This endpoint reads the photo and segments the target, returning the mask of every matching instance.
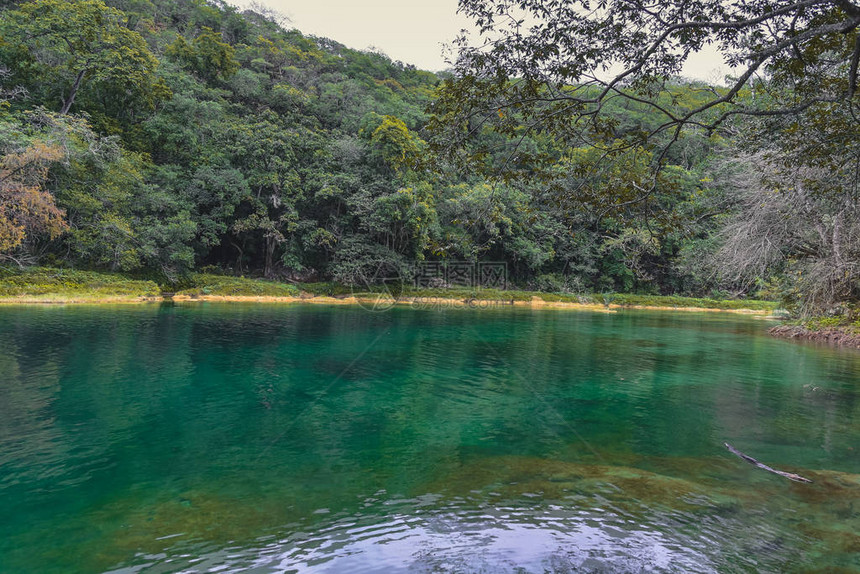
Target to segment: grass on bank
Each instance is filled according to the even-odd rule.
[[[241,277],[196,273],[191,275],[179,284],[176,294],[193,297],[208,296],[251,296],[274,297],[292,297],[300,295],[300,289],[295,285],[259,279],[252,279]],[[172,290],[165,286],[165,291]]]
[[[133,279],[123,275],[112,273],[38,267],[23,269],[15,267],[0,267],[0,301],[28,300],[43,301],[88,300],[158,297],[163,291],[194,298],[206,296],[293,297],[305,294],[316,296],[343,297],[355,295],[378,296],[379,291],[370,294],[338,283],[310,283],[298,285],[265,280],[206,273],[192,273],[175,285],[159,285],[151,280]],[[775,302],[752,300],[722,300],[703,298],[609,293],[601,294],[569,294],[514,290],[474,289],[470,288],[418,289],[406,286],[402,290],[392,289],[399,297],[467,300],[471,299],[526,302],[538,298],[546,302],[578,303],[582,304],[657,307],[699,308],[774,312],[780,306]]]
[[[110,300],[155,297],[160,295],[160,288],[154,281],[131,279],[126,276],[112,273],[35,267],[25,269],[0,267],[0,299],[7,300],[59,301],[70,300]]]

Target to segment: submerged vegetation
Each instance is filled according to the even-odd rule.
[[[856,71],[857,13],[826,1],[769,11],[769,2],[746,3],[739,13],[711,13],[712,3],[693,3],[714,20],[755,22],[719,38],[722,48],[761,50],[763,76],[717,87],[679,78],[680,64],[659,43],[672,35],[639,38],[641,47],[654,38],[656,56],[637,69],[644,47],[625,53],[634,75],[612,83],[582,76],[589,64],[611,61],[625,43],[607,39],[604,52],[569,53],[570,46],[550,46],[553,31],[575,38],[602,33],[571,12],[568,19],[542,23],[525,44],[498,42],[484,57],[465,46],[452,71],[435,73],[287,28],[277,14],[262,8],[240,9],[219,0],[12,0],[0,3],[0,261],[23,268],[34,265],[102,271],[150,278],[167,291],[192,295],[248,293],[277,296],[306,292],[341,296],[374,279],[381,263],[394,268],[416,262],[494,261],[506,264],[509,286],[548,299],[579,299],[586,293],[611,293],[615,303],[673,305],[692,296],[704,306],[750,306],[749,298],[778,299],[797,315],[852,314],[858,291],[856,192]],[[486,32],[505,38],[503,26],[481,16],[504,2],[460,2]],[[676,38],[694,51],[715,30],[698,22],[693,33]],[[608,8],[607,17],[635,18],[635,2]],[[666,3],[665,22],[685,19],[691,10]],[[540,19],[545,1],[529,0],[520,7]],[[783,46],[787,20],[800,38]],[[33,292],[42,290],[40,271],[33,271]],[[270,282],[246,281],[244,275],[265,277]],[[794,81],[807,74],[815,83]],[[605,28],[624,37],[624,28]]]

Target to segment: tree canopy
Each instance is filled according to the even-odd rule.
[[[460,9],[481,30],[478,43],[461,36],[452,79],[447,80],[435,107],[438,117],[439,147],[453,153],[466,151],[469,158],[481,160],[488,150],[475,134],[490,129],[516,141],[509,148],[503,172],[516,173],[518,164],[557,163],[558,155],[533,153],[521,144],[530,134],[544,133],[571,146],[589,144],[604,148],[608,157],[643,144],[656,148],[655,167],[670,161],[669,147],[683,136],[685,128],[711,133],[733,117],[795,115],[821,103],[838,103],[856,111],[860,38],[860,5],[848,0],[804,0],[788,2],[745,0],[740,2],[608,0],[460,0]],[[707,46],[715,47],[733,71],[724,86],[701,85],[692,90],[679,90],[678,79],[689,56]],[[613,111],[620,106],[646,107],[653,115],[652,123],[624,130]],[[651,199],[657,180],[640,190],[639,200]]]

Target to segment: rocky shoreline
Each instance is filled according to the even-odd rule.
[[[860,334],[847,329],[839,328],[832,328],[812,330],[802,326],[794,325],[780,325],[769,329],[768,331],[771,335],[782,338],[804,340],[815,342],[825,343],[836,346],[854,348],[860,349]]]

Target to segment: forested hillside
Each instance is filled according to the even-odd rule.
[[[363,280],[382,261],[398,267],[416,261],[506,261],[512,285],[550,291],[607,291],[700,295],[753,294],[765,286],[773,270],[765,267],[752,277],[731,276],[709,265],[721,229],[740,200],[726,193],[726,177],[715,183],[713,174],[731,172],[723,160],[726,140],[701,132],[688,132],[658,159],[652,146],[629,146],[609,163],[600,147],[528,132],[517,138],[517,116],[498,109],[499,122],[512,122],[509,133],[478,129],[480,167],[444,150],[444,108],[436,101],[444,78],[375,53],[355,51],[330,40],[305,36],[265,10],[240,10],[225,3],[199,0],[35,0],[0,3],[0,258],[11,264],[35,264],[121,271],[173,282],[194,270],[305,281],[331,280],[347,284]],[[651,131],[663,120],[652,109],[627,99],[605,105],[610,117],[599,128],[616,140]],[[660,160],[660,190],[646,209],[625,207],[651,176],[650,166]],[[694,104],[712,89],[676,80],[671,98]],[[545,164],[564,177],[547,177]]]

